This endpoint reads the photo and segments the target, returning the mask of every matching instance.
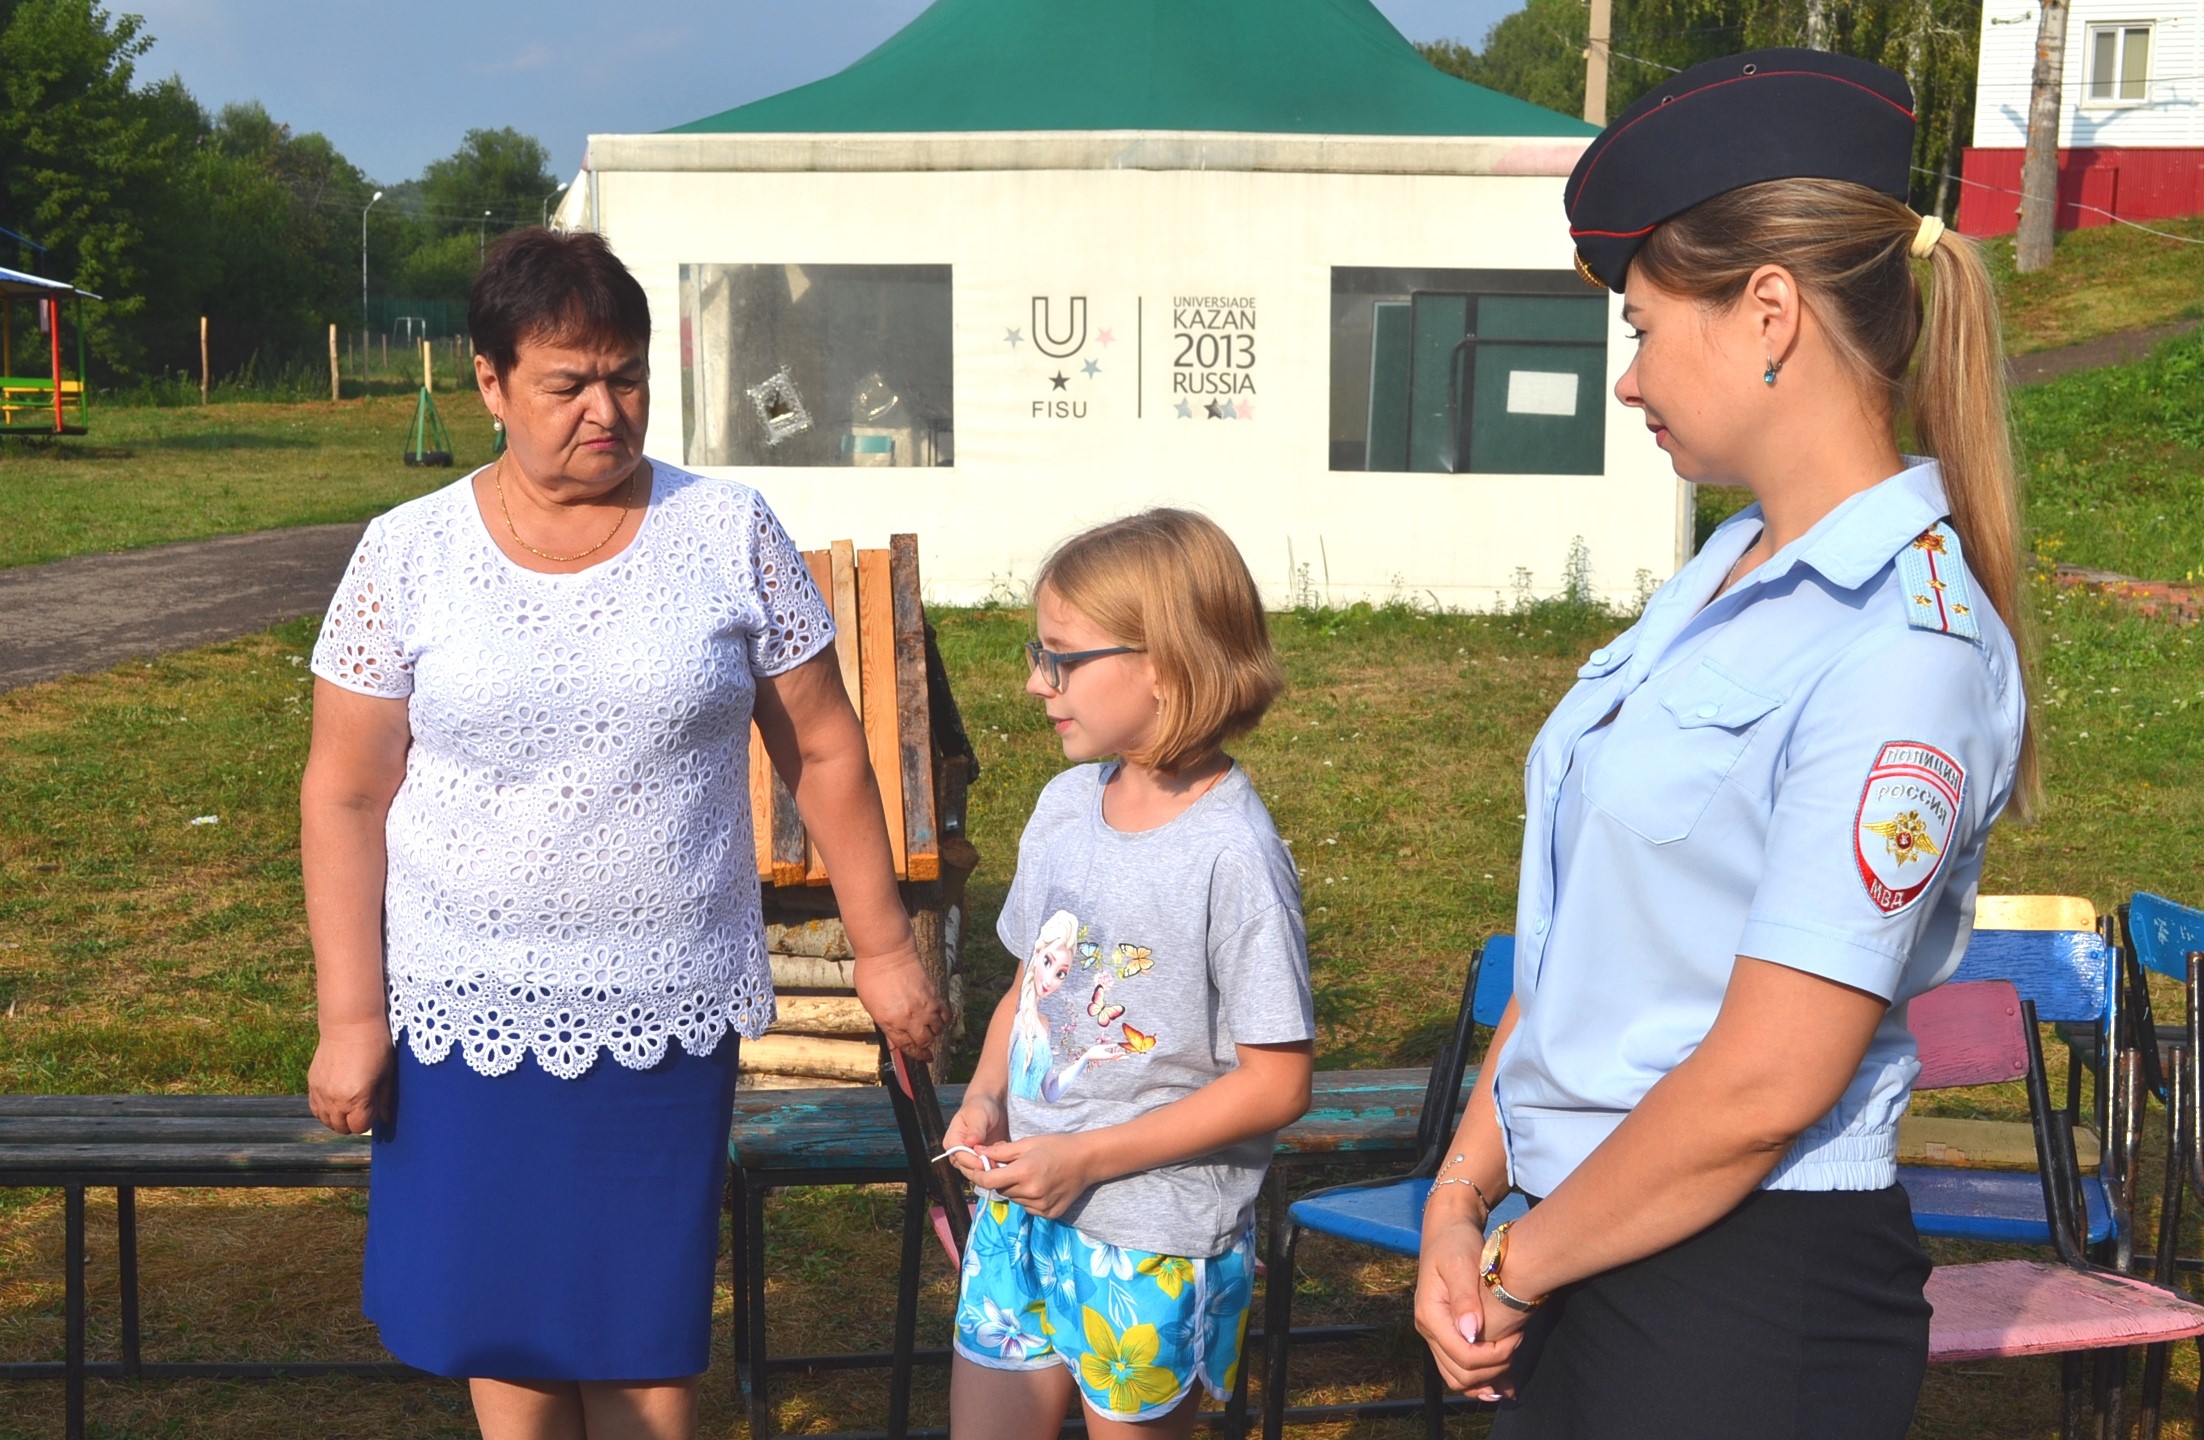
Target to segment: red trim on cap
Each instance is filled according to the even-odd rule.
[[[1880,92],[1851,80],[1825,72],[1802,70],[1798,71],[1760,71],[1713,82],[1690,91],[1667,97],[1663,101],[1616,131],[1595,157],[1577,186],[1576,192],[1580,197],[1605,153],[1625,133],[1636,125],[1658,114],[1670,103],[1731,84],[1777,77],[1811,77],[1845,85],[1871,95],[1896,109],[1911,122],[1917,123],[1916,113]],[[1654,226],[1644,231],[1619,233],[1615,239],[1648,233]]]
[[[1649,234],[1659,227],[1660,221],[1641,229],[1627,232],[1579,229],[1572,227],[1569,233],[1574,237],[1627,238],[1638,238]]]

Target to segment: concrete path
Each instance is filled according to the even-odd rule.
[[[2012,384],[2031,385],[2077,371],[2142,360],[2161,342],[2197,329],[2204,321],[2190,320],[2114,334],[2069,346],[2012,357],[2008,364]]]
[[[116,553],[80,556],[39,566],[0,569],[0,691],[68,674],[103,670],[130,659],[223,641],[326,608],[365,523],[283,529]]]

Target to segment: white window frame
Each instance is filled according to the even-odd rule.
[[[2155,23],[2150,21],[2093,22],[2085,27],[2082,61],[2081,106],[2093,109],[2141,108],[2150,105],[2150,72],[2155,53]],[[2101,37],[2113,37],[2113,68],[2108,94],[2099,95],[2095,61]],[[2139,77],[2129,76],[2125,70],[2128,49],[2126,37],[2137,30],[2144,34],[2143,74]],[[2133,95],[2122,94],[2132,86],[2140,92]]]

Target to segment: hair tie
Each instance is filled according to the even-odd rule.
[[[1946,228],[1944,221],[1935,216],[1920,217],[1919,229],[1909,247],[1909,252],[1913,258],[1926,260],[1930,257]]]

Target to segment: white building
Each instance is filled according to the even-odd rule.
[[[2059,138],[2060,229],[2204,213],[2204,0],[2072,0],[2067,23]],[[1972,146],[1965,152],[1959,228],[1974,236],[2009,233],[2016,225],[2039,9],[2025,0],[1984,0]]]
[[[841,75],[658,135],[594,135],[560,221],[602,231],[642,281],[657,317],[652,453],[759,486],[805,545],[919,532],[929,598],[950,602],[1018,591],[1052,543],[1079,527],[1156,503],[1192,504],[1232,532],[1272,601],[1407,598],[1473,609],[1558,589],[1579,540],[1595,591],[1619,601],[1677,568],[1692,544],[1690,493],[1610,389],[1630,358],[1614,298],[1576,278],[1560,192],[1593,127],[1443,76],[1363,0],[1125,0],[1072,7],[1021,0],[943,0]]]

